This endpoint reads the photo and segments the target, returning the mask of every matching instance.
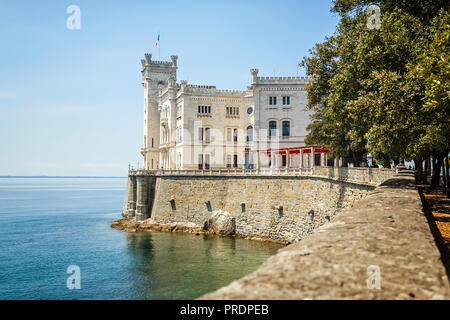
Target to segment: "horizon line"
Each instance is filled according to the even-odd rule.
[[[57,175],[53,176],[49,175],[0,175],[0,178],[127,178],[127,176],[86,176],[78,175],[74,176],[68,175],[63,175],[59,176]]]

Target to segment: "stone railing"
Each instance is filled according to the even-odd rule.
[[[154,170],[144,170],[142,169],[129,171],[129,176],[209,176],[295,176],[302,176],[306,175],[311,176],[323,177],[336,180],[367,184],[372,185],[377,185],[392,177],[395,173],[395,169],[373,168],[345,168],[323,167],[318,166],[311,168],[283,168],[243,169],[215,169],[193,170],[168,170],[164,169]]]
[[[153,175],[160,176],[181,176],[186,175],[191,176],[202,175],[206,175],[217,176],[215,175],[226,176],[232,175],[237,176],[255,176],[262,175],[266,176],[271,175],[275,176],[290,175],[288,176],[297,175],[312,175],[314,172],[314,168],[277,168],[275,169],[215,169],[193,170],[171,170],[167,169],[151,170],[137,169],[139,170],[130,170],[128,174],[131,176],[149,176]]]

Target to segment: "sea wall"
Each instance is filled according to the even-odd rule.
[[[391,178],[395,175],[395,170],[387,168],[366,168],[360,167],[356,168],[340,167],[321,167],[319,166],[314,168],[314,175],[317,176],[327,177],[332,179],[336,179],[342,181],[350,181],[358,183],[362,183],[366,184],[377,185]]]
[[[271,257],[256,271],[215,292],[205,295],[200,299],[371,299],[450,299],[449,280],[425,214],[422,210],[422,203],[412,174],[403,173],[385,182],[349,208],[342,211],[335,219],[319,228],[311,235],[298,242],[281,249],[277,254]]]
[[[154,202],[151,211],[151,218],[158,223],[167,224],[177,222],[190,222],[202,226],[215,210],[227,211],[236,218],[236,233],[241,236],[252,238],[262,238],[285,242],[293,242],[301,239],[326,222],[333,220],[334,216],[342,209],[350,206],[375,188],[374,185],[349,182],[332,178],[313,176],[215,176],[163,175],[157,177],[156,181]]]

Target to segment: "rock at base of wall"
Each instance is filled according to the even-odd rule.
[[[215,210],[212,214],[210,218],[206,221],[205,221],[203,229],[210,231],[217,234],[224,235],[234,235],[236,231],[236,222],[235,218],[229,213],[225,211],[219,210]]]

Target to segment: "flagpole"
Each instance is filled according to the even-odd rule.
[[[158,47],[159,45],[158,50],[158,60],[160,60],[160,46],[161,48],[160,41],[160,31],[158,31],[158,38],[159,36],[158,43]]]

